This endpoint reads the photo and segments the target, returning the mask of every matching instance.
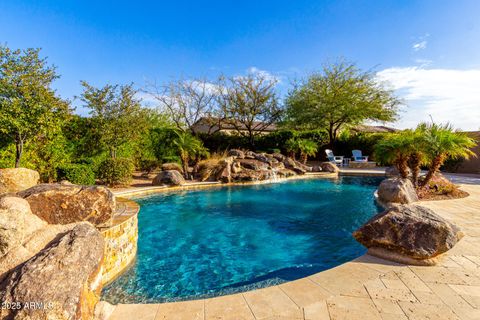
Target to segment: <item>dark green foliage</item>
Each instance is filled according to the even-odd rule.
[[[105,184],[109,186],[116,186],[127,185],[132,179],[132,175],[134,170],[134,166],[133,162],[129,159],[123,158],[106,158],[100,165],[98,171],[98,178]]]
[[[153,150],[153,154],[156,159],[161,162],[179,162],[179,156],[176,150],[176,147],[174,143],[175,139],[178,137],[177,130],[172,128],[166,127],[158,127],[150,130],[149,135],[149,139]]]
[[[159,168],[160,164],[160,163],[158,160],[154,159],[143,159],[139,161],[139,169],[143,172],[150,173]]]
[[[95,177],[94,173],[92,169],[89,165],[83,164],[68,164],[57,167],[57,181],[66,180],[74,184],[87,185],[95,185]]]
[[[334,151],[335,155],[342,155],[346,157],[352,157],[352,150],[361,150],[363,155],[369,156],[369,161],[375,161],[374,153],[375,151],[375,145],[386,135],[383,133],[357,133],[353,134],[345,133],[340,135],[338,139],[334,145]],[[384,163],[384,165],[388,165],[388,163]],[[322,151],[323,155],[325,153]]]

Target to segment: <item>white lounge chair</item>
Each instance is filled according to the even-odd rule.
[[[336,156],[334,155],[332,150],[328,149],[325,150],[329,162],[335,163],[335,164],[339,166],[343,166],[343,162],[344,156]]]
[[[352,155],[353,161],[360,162],[368,162],[368,156],[363,156],[361,150],[352,150]]]

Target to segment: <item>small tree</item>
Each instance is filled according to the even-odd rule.
[[[126,85],[107,85],[101,88],[96,88],[84,81],[81,83],[84,88],[81,98],[87,108],[89,108],[93,123],[93,130],[95,130],[99,139],[98,144],[101,149],[108,150],[111,158],[116,158],[118,148],[127,143],[134,141],[144,130],[147,117],[144,110],[141,108],[140,101],[136,96],[137,90],[134,89],[132,84]]]
[[[428,171],[422,182],[422,186],[428,185],[430,181],[439,170],[443,163],[449,158],[455,159],[460,158],[464,158],[468,159],[471,156],[476,156],[474,152],[470,149],[476,146],[476,141],[463,132],[455,131],[450,124],[441,125],[433,123],[429,124],[423,123],[419,125],[418,129],[425,139],[425,153],[429,162]]]
[[[178,152],[179,152],[185,178],[189,179],[189,172],[188,172],[190,160],[198,160],[201,155],[206,155],[207,151],[203,144],[199,139],[188,133],[184,132],[177,132],[177,137],[174,141],[174,143],[177,148]]]
[[[286,125],[298,129],[323,129],[328,133],[330,147],[335,141],[342,128],[349,125],[357,125],[367,120],[382,121],[394,121],[400,101],[394,96],[392,91],[387,89],[375,78],[375,74],[361,71],[356,65],[341,61],[336,63],[324,66],[322,72],[313,74],[304,81],[297,83],[286,99]]]
[[[408,129],[400,133],[395,133],[387,134],[383,139],[379,141],[375,147],[375,158],[380,161],[386,163],[393,163],[402,178],[407,179],[409,175],[409,167],[408,163],[411,153],[411,148],[413,141],[413,134]]]
[[[286,148],[292,158],[295,159],[295,153],[299,153],[300,157],[300,161],[305,165],[308,159],[308,156],[313,156],[317,153],[318,149],[318,145],[314,141],[307,139],[292,138],[286,141]]]
[[[145,92],[150,95],[158,102],[160,110],[167,113],[175,124],[177,128],[182,131],[189,131],[194,135],[198,135],[193,125],[203,117],[203,123],[208,125],[207,133],[212,134],[219,125],[222,120],[217,102],[218,89],[217,85],[205,79],[201,79],[185,80],[181,79],[172,81],[167,84],[162,86],[158,86],[154,83],[148,83]]]
[[[68,103],[56,96],[54,91],[51,87],[52,82],[59,77],[54,67],[47,65],[47,60],[39,57],[40,49],[17,50],[13,51],[6,47],[0,45],[0,134],[7,136],[14,141],[16,147],[15,168],[20,166],[25,144],[40,133],[60,128],[61,120],[69,111]]]
[[[247,138],[251,148],[255,150],[255,137],[260,134],[267,128],[279,120],[282,114],[275,91],[277,80],[271,78],[264,75],[255,73],[243,77],[221,78],[219,87],[220,91],[217,99],[223,114],[225,118],[225,122],[231,125],[239,135]]]

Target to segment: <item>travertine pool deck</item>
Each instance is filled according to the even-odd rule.
[[[127,305],[117,305],[109,319],[114,320],[132,319],[145,320],[174,319],[236,319],[303,319],[310,320],[337,319],[360,320],[381,319],[480,319],[480,184],[473,177],[469,184],[462,184],[462,189],[470,193],[469,197],[461,199],[423,202],[418,203],[434,210],[438,214],[460,226],[466,235],[452,250],[445,254],[439,265],[431,267],[408,266],[391,262],[366,255],[332,269],[298,280],[262,289],[232,295],[200,300],[159,304]]]

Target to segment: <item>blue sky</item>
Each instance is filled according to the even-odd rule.
[[[428,120],[430,115],[437,121],[450,121],[457,127],[468,130],[480,130],[480,10],[480,1],[413,1],[409,0],[293,1],[90,1],[41,1],[1,0],[0,5],[0,42],[12,48],[40,47],[51,63],[56,65],[61,77],[54,85],[63,97],[71,99],[81,93],[80,80],[86,80],[98,86],[108,83],[134,83],[142,87],[146,80],[166,81],[174,77],[214,77],[220,73],[231,75],[243,74],[252,68],[270,73],[280,79],[279,92],[285,92],[291,79],[303,76],[320,68],[324,62],[334,60],[340,56],[357,63],[361,68],[378,70],[380,79],[390,82],[407,104],[396,127],[412,127],[417,121]],[[86,112],[79,107],[78,113]]]

